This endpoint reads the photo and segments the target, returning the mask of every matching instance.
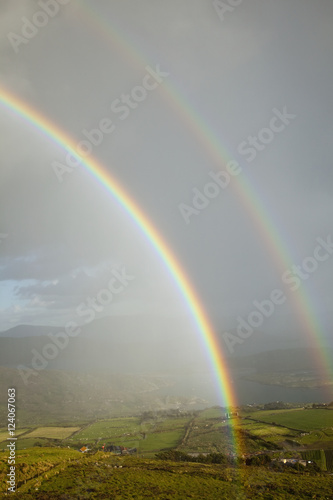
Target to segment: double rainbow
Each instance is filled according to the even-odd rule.
[[[222,404],[229,407],[236,405],[236,398],[227,369],[227,365],[215,334],[195,291],[169,246],[135,202],[99,161],[89,157],[82,161],[82,165],[87,169],[100,185],[110,193],[124,209],[150,242],[172,276],[176,284],[197,324],[216,379]],[[268,250],[274,264],[281,273],[288,269],[293,262],[291,249],[279,232],[269,208],[261,200],[262,196],[258,193],[244,170],[230,185],[251,218],[256,229]],[[218,168],[222,167],[233,157],[224,147],[219,137],[181,91],[179,86],[169,77],[160,88],[161,95],[164,95],[175,111],[200,143]],[[32,125],[51,140],[77,157],[76,144],[66,133],[26,103],[0,87],[0,102],[6,107]],[[310,296],[302,286],[299,291],[292,294],[295,310],[304,332],[309,338],[318,356],[314,363],[331,378],[330,360],[323,344],[323,330],[315,314]],[[149,63],[145,54],[147,50],[139,52],[140,41],[131,39],[132,34],[126,33],[126,38],[115,26],[111,27],[82,1],[79,17],[85,16],[90,27],[96,27],[99,36],[103,36],[109,41],[116,43],[118,50],[133,63],[143,68]],[[240,440],[237,436],[237,445],[240,450]]]
[[[272,208],[262,201],[264,197],[254,185],[246,171],[246,166],[239,175],[230,182],[230,189],[233,189],[239,201],[243,206],[261,240],[267,249],[268,254],[271,258],[275,267],[279,271],[280,276],[294,264],[299,263],[294,261],[293,256],[294,252],[292,248],[291,237],[284,236],[276,223]],[[202,145],[203,149],[217,170],[224,167],[228,161],[233,160],[234,156],[227,149],[221,139],[220,134],[217,134],[181,89],[181,85],[170,75],[160,87],[159,91],[168,103],[168,108],[172,108],[184,124],[186,129],[191,131],[197,143]],[[156,58],[153,52],[153,48],[142,36],[136,35],[125,25],[118,25],[97,12],[96,6],[92,7],[87,1],[83,0],[76,12],[77,18],[85,23],[89,30],[95,34],[97,38],[103,39],[113,47],[128,63],[141,69],[148,64],[154,65]],[[299,324],[314,350],[314,364],[320,373],[328,380],[333,380],[333,364],[328,351],[325,346],[324,328],[315,312],[315,301],[311,296],[304,283],[297,292],[287,291],[288,297],[292,302]],[[277,282],[278,288],[282,284]]]
[[[108,191],[127,213],[145,236],[160,257],[172,277],[184,299],[197,325],[217,381],[222,404],[227,407],[231,407],[237,405],[232,385],[229,378],[226,361],[219,346],[217,338],[194,289],[179,263],[170,248],[134,200],[130,198],[123,188],[97,160],[90,157],[82,160],[82,164],[103,188]],[[30,124],[53,142],[77,157],[76,146],[71,137],[44,116],[24,102],[4,89],[0,87],[0,103]]]

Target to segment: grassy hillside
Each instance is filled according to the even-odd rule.
[[[42,500],[57,499],[75,500],[79,498],[100,499],[170,499],[181,500],[185,498],[226,500],[261,499],[287,500],[315,498],[320,499],[330,499],[333,488],[333,477],[318,473],[307,474],[295,471],[281,472],[261,467],[249,467],[243,466],[239,469],[215,464],[183,463],[149,459],[140,459],[133,457],[119,457],[100,452],[94,455],[83,455],[70,450],[40,449],[24,450],[19,454],[17,467],[18,493],[12,494],[11,498],[38,499]],[[1,482],[3,491],[5,467],[3,454],[0,454],[0,466]]]

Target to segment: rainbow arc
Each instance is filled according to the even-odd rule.
[[[159,256],[165,267],[172,277],[190,312],[196,324],[216,379],[220,399],[223,406],[232,407],[237,405],[236,399],[228,371],[227,364],[219,345],[218,339],[193,287],[171,249],[147,217],[133,199],[129,197],[125,190],[111,175],[100,162],[90,157],[82,160],[82,164],[92,176],[119,204],[146,237],[155,251]],[[75,143],[71,137],[31,106],[2,88],[0,88],[0,103],[32,126],[54,143],[75,156],[77,156]],[[240,450],[240,439],[233,437],[233,442],[236,449]]]

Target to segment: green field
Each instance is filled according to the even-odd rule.
[[[50,446],[53,440],[57,440],[61,441],[69,437],[75,432],[81,428],[79,427],[41,427],[31,430],[29,429],[21,429],[19,432],[21,433],[16,433],[15,437],[18,437],[16,444],[16,449],[19,450],[35,446],[37,442],[38,443],[43,446]],[[0,433],[0,437],[6,438],[0,442],[0,448],[4,448],[7,446],[8,440],[7,442],[8,433]]]
[[[179,445],[184,437],[186,431],[186,427],[190,420],[187,416],[182,418],[168,418],[159,420],[151,425],[150,431],[146,433],[144,438],[137,442],[136,446],[139,453],[155,452],[160,450],[173,448]]]
[[[2,440],[6,440],[9,436],[8,431],[9,430],[5,428],[1,428],[0,431],[0,443]],[[24,428],[22,429],[16,429],[15,432],[15,437],[17,437],[22,434],[30,430],[28,428]]]
[[[269,423],[275,423],[293,429],[297,429],[305,431],[309,431],[333,427],[333,410],[317,409],[304,409],[302,410],[276,410],[255,412],[249,415],[250,418],[255,419]]]
[[[293,432],[293,436],[298,434],[294,431],[291,431],[282,427],[278,427],[273,425],[257,424],[253,424],[255,425],[246,426],[246,429],[254,436],[258,436],[262,438],[268,438],[273,436],[282,437],[280,436],[292,435],[289,433]],[[244,429],[245,426],[240,426]]]
[[[138,453],[151,454],[154,452],[175,447],[180,443],[185,434],[187,425],[190,419],[189,417],[167,418],[159,418],[144,420],[137,418],[132,417],[128,418],[118,418],[98,421],[86,426],[81,431],[79,427],[40,427],[31,431],[26,433],[21,439],[17,440],[17,449],[23,449],[34,446],[38,443],[41,446],[46,446],[54,440],[62,441],[62,445],[69,445],[78,449],[83,444],[87,444],[91,447],[101,447],[104,442],[108,444],[122,445],[128,448],[138,448]],[[5,440],[0,443],[0,447],[5,448],[7,444]],[[4,432],[4,438],[8,437],[7,432]]]
[[[101,420],[90,425],[85,428],[74,436],[77,440],[91,442],[99,439],[108,440],[115,440],[118,438],[123,438],[128,436],[132,437],[137,435],[140,431],[140,419],[132,417],[130,418],[124,418]]]
[[[92,444],[101,439],[108,444],[123,445],[130,448],[133,447],[137,448],[139,453],[158,451],[165,448],[172,448],[178,445],[185,433],[186,426],[189,421],[189,417],[182,417],[178,418],[160,418],[145,420],[141,420],[137,418],[109,419],[96,422],[76,434],[72,439],[78,442]]]
[[[245,430],[253,435],[280,446],[284,446],[288,442],[288,447],[297,445],[306,446],[313,449],[321,448],[328,449],[333,449],[333,413],[331,410],[319,409],[301,409],[291,410],[273,410],[259,411],[248,414],[243,420],[239,421],[239,425]]]
[[[156,413],[145,412],[141,417],[130,417],[103,419],[81,427],[41,427],[34,429],[20,429],[27,432],[17,442],[17,450],[35,446],[69,446],[77,450],[86,444],[94,451],[100,450],[103,444],[136,448],[138,455],[151,457],[158,451],[174,448],[185,453],[228,453],[237,451],[234,440],[232,426],[241,433],[245,449],[249,453],[265,450],[272,452],[276,450],[297,450],[301,446],[313,451],[320,449],[329,450],[333,449],[333,429],[327,425],[333,415],[330,410],[314,409],[305,410],[299,409],[257,411],[245,414],[241,418],[224,420],[224,411],[215,407],[197,413],[179,414],[172,416],[166,412]],[[0,429],[5,439],[0,443],[0,448],[6,448],[7,429]]]
[[[186,437],[178,448],[179,450],[187,453],[190,452],[200,453],[221,452],[229,452],[234,451],[234,444],[231,429],[231,420],[225,422],[221,415],[225,415],[218,409],[212,408],[199,413],[197,417],[193,418],[187,432]]]
[[[302,445],[306,445],[313,448],[313,446],[328,449],[333,449],[333,438],[329,428],[321,431],[313,431],[308,434],[297,438],[297,442]]]
[[[273,425],[256,422],[246,420],[242,420],[237,423],[237,427],[245,431],[251,435],[273,443],[279,443],[287,439],[294,439],[300,434],[296,431],[293,431],[286,428]]]
[[[232,447],[231,438],[225,434],[214,430],[203,433],[198,430],[193,430],[190,434],[189,438],[186,444],[181,449],[182,451],[191,452],[207,453],[212,452],[225,452],[226,450],[230,451],[229,447]]]
[[[61,440],[67,438],[80,429],[80,427],[40,427],[35,429],[24,436],[27,438],[36,438],[57,439]]]
[[[220,419],[224,419],[225,413],[225,411],[220,409],[221,408],[212,407],[214,408],[209,408],[202,411],[200,413],[198,417],[200,419],[216,419],[216,418]]]
[[[138,442],[137,444],[139,453],[144,452],[150,452],[162,450],[166,448],[173,448],[177,446],[183,435],[183,432],[179,431],[167,431],[148,434],[147,438]]]
[[[51,442],[47,439],[43,439],[37,438],[39,439],[33,438],[29,439],[21,438],[23,439],[18,439],[16,442],[16,450],[21,450],[31,448],[36,446],[37,444],[43,446],[52,446]],[[0,445],[0,449],[5,449],[7,444],[8,444],[8,441],[3,441]]]
[[[275,414],[288,413],[298,411],[304,411],[304,407],[300,407],[301,408],[276,409],[272,410],[273,409],[267,410],[263,410],[259,409],[255,411],[242,411],[241,414],[242,417],[247,417],[252,418],[259,419],[259,417],[264,417]]]

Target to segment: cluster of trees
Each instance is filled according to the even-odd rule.
[[[264,404],[263,409],[266,410],[272,410],[287,409],[292,408],[292,405],[285,403],[281,401],[277,401],[279,402],[273,402]]]
[[[237,460],[232,457],[227,456],[221,453],[210,453],[206,455],[200,454],[196,456],[193,456],[177,450],[168,450],[156,454],[155,457],[162,460],[168,460],[178,462],[186,462],[209,463],[230,465],[234,465]]]
[[[309,463],[305,466],[298,463],[284,463],[277,461],[273,461],[270,455],[266,454],[255,455],[247,458],[245,460],[241,458],[236,458],[219,453],[211,453],[206,455],[200,454],[196,456],[193,456],[177,450],[170,450],[166,451],[160,452],[155,455],[156,459],[178,462],[193,462],[207,464],[222,464],[230,467],[242,464],[249,466],[264,466],[272,468],[281,472],[292,472],[315,473],[320,473],[320,467],[315,462]]]
[[[257,455],[246,458],[245,463],[246,465],[250,465],[261,466],[270,464],[272,461],[271,457],[267,454],[259,454],[261,455]]]

